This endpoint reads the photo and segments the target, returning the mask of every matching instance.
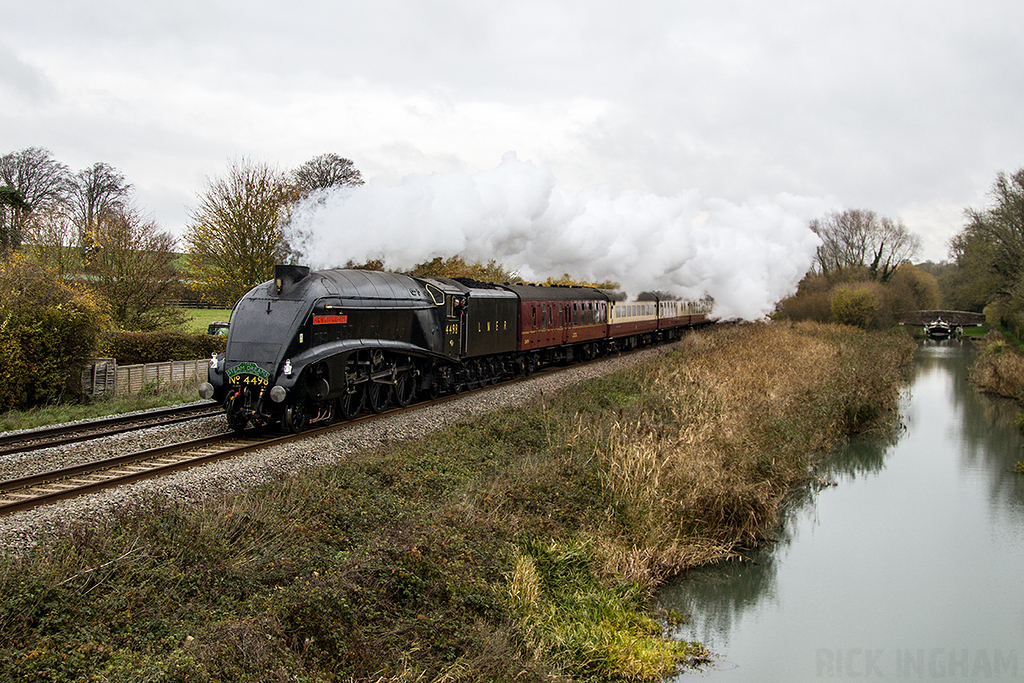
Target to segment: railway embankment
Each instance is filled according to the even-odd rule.
[[[591,380],[581,367],[568,389],[499,387],[490,406],[432,408],[381,433],[305,441],[301,452],[262,454],[264,474],[239,485],[237,463],[189,476],[217,484],[200,495],[181,483],[172,492],[142,489],[143,498],[83,521],[65,520],[59,531],[6,558],[0,577],[0,678],[7,680],[396,680],[648,680],[706,656],[699,644],[670,642],[648,612],[650,591],[664,578],[699,564],[734,555],[769,538],[787,493],[813,479],[813,464],[848,434],[891,422],[912,342],[903,337],[826,326],[775,324],[735,326],[690,335],[674,347],[618,372]]]

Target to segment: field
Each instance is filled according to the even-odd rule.
[[[647,612],[650,593],[664,578],[695,565],[731,556],[770,537],[785,497],[812,477],[814,463],[851,432],[891,425],[903,369],[915,346],[905,337],[829,326],[772,324],[735,326],[687,336],[672,353],[632,370],[589,383],[524,409],[500,411],[414,441],[398,442],[334,466],[199,507],[158,499],[128,519],[79,527],[36,547],[27,557],[5,557],[0,568],[0,680],[326,681],[511,680],[650,681],[708,656],[700,645],[665,640],[660,622]]]
[[[193,333],[206,333],[209,323],[217,321],[228,321],[231,313],[230,309],[182,309],[187,317],[185,323],[182,328],[182,332]]]

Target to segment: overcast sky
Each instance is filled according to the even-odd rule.
[[[39,145],[75,170],[101,160],[119,168],[136,187],[140,205],[165,227],[180,234],[206,178],[221,175],[233,159],[244,155],[289,169],[324,151],[349,156],[369,181],[393,184],[410,174],[474,172],[497,167],[506,151],[549,170],[569,192],[595,186],[672,196],[691,190],[740,204],[796,195],[823,207],[866,208],[901,219],[925,240],[922,258],[941,260],[967,206],[983,206],[996,172],[1024,167],[1024,4],[1016,0],[727,1],[533,2],[375,0],[371,2],[195,2],[0,0],[0,154]]]

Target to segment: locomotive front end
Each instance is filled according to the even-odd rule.
[[[225,352],[211,358],[207,381],[199,387],[200,397],[213,399],[224,404],[230,427],[240,430],[250,423],[260,424],[287,420],[287,397],[293,392],[297,374],[289,357],[297,351],[294,346],[303,341],[300,327],[311,307],[311,301],[303,281],[309,273],[309,268],[297,266],[276,266],[274,280],[255,287],[239,300],[233,311]]]

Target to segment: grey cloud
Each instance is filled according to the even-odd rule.
[[[56,93],[55,89],[43,71],[39,68],[20,58],[7,44],[0,42],[0,88],[7,96],[30,102],[37,103],[52,99]]]

